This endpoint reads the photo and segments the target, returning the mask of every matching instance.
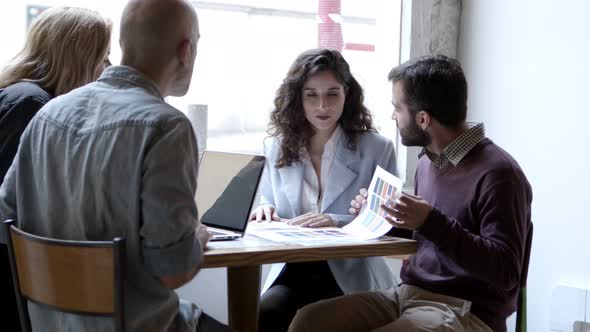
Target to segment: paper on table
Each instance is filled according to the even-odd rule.
[[[360,242],[377,238],[387,233],[393,226],[383,218],[387,215],[381,206],[389,198],[398,199],[401,194],[403,181],[377,166],[368,190],[367,202],[357,217],[350,223],[342,228],[331,227],[327,228],[305,228],[291,225],[281,222],[273,222],[257,224],[252,222],[248,228],[248,233],[273,241],[285,243],[291,243],[304,245],[333,244]]]
[[[393,226],[385,220],[387,214],[380,206],[387,202],[388,198],[392,198],[396,200],[401,196],[401,192],[403,185],[403,181],[392,174],[377,166],[369,187],[368,192],[367,202],[362,209],[357,217],[350,223],[342,228],[342,230],[359,238],[366,239],[373,239],[381,236],[387,233]]]
[[[254,222],[249,225],[247,232],[254,235],[271,241],[304,245],[316,245],[339,244],[364,241],[364,240],[343,231],[339,228],[331,227],[313,228],[309,228],[289,225],[283,222],[267,222],[258,224]]]

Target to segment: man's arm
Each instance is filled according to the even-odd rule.
[[[474,207],[479,215],[480,223],[479,236],[464,228],[458,221],[444,215],[436,209],[432,209],[423,225],[418,228],[417,232],[433,242],[459,265],[467,271],[501,289],[512,289],[518,284],[522,268],[527,226],[530,220],[530,206],[531,202],[530,189],[525,180],[513,172],[497,172],[487,176],[482,183],[482,191],[479,199]]]
[[[164,276],[160,277],[160,281],[164,284],[164,286],[170,289],[175,289],[180,287],[187,283],[194,278],[200,269],[201,265],[195,265],[191,270],[185,273],[181,273],[176,275],[172,275]],[[203,225],[199,225],[197,229],[197,237],[199,238],[199,242],[203,245],[202,246],[203,251],[206,244],[210,240],[211,234],[207,229],[207,227]]]
[[[203,260],[204,237],[199,241],[198,230],[198,215],[194,197],[197,184],[198,157],[194,132],[187,119],[176,119],[157,129],[154,141],[144,159],[141,196],[142,216],[142,226],[139,233],[142,239],[144,266],[168,288],[177,288],[190,281],[199,270]]]
[[[169,289],[175,289],[179,288],[187,283],[194,278],[194,277],[198,272],[200,270],[200,266],[194,266],[191,270],[187,272],[174,275],[164,276],[160,277],[160,280],[165,287]]]

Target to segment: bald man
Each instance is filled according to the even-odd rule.
[[[173,290],[190,281],[200,268],[209,234],[199,222],[194,197],[197,184],[197,143],[191,124],[184,114],[164,102],[164,96],[184,96],[190,84],[199,36],[197,16],[192,6],[184,0],[136,0],[128,3],[123,13],[121,28],[122,65],[107,68],[98,81],[56,98],[40,110],[21,138],[21,146],[0,190],[0,220],[13,218],[18,220],[18,227],[37,235],[74,240],[110,240],[116,237],[125,237],[127,248],[126,312],[126,331],[231,331],[203,313],[194,304],[181,301]],[[64,313],[33,303],[28,304],[33,331],[114,331],[113,319]]]
[[[127,5],[122,16],[120,36],[120,42],[123,54],[121,64],[134,68],[150,78],[157,86],[162,96],[182,96],[186,94],[191,81],[199,34],[197,15],[193,7],[188,2],[179,0],[132,0]]]

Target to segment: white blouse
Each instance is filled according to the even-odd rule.
[[[330,138],[325,144],[323,154],[322,154],[320,175],[321,179],[321,188],[314,168],[309,155],[307,152],[302,160],[304,167],[303,184],[300,201],[301,203],[300,211],[303,213],[313,212],[320,213],[323,209],[323,200],[325,188],[327,187],[327,183],[330,179],[330,175],[335,155],[335,149],[344,134],[339,125]]]

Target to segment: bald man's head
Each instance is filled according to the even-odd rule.
[[[188,89],[196,55],[196,47],[199,37],[197,15],[192,5],[185,0],[131,0],[126,6],[122,16],[120,35],[120,42],[123,54],[122,64],[133,67],[147,74],[161,85],[162,95],[184,95]]]

